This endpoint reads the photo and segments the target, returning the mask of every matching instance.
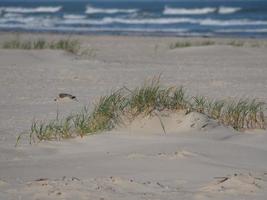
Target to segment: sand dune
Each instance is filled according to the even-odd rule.
[[[266,86],[267,82],[267,48],[235,47],[220,45],[169,50],[169,43],[179,40],[176,38],[127,37],[87,36],[78,36],[84,46],[96,48],[96,56],[81,59],[62,51],[44,50],[0,50],[0,199],[42,200],[51,199],[171,199],[267,199],[267,159],[267,130],[252,130],[239,132],[230,127],[226,127],[202,114],[194,112],[187,114],[183,111],[175,113],[155,113],[146,118],[140,117],[113,130],[86,137],[57,141],[50,141],[29,145],[27,136],[22,138],[18,147],[14,147],[18,134],[29,129],[32,119],[45,120],[55,119],[57,114],[61,117],[78,111],[88,104],[90,109],[99,96],[124,86],[131,88],[140,84],[147,78],[162,74],[162,84],[167,85],[183,85],[191,95],[204,95],[211,99],[215,98],[228,99],[244,97],[255,97],[267,102]],[[68,93],[76,96],[79,101],[53,101],[61,93]],[[41,35],[50,40],[63,36],[57,35]],[[0,34],[1,41],[6,40],[13,35]],[[36,38],[41,36],[25,34],[24,38]],[[164,133],[162,123],[165,129]]]

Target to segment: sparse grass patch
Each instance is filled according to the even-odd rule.
[[[71,117],[67,117],[67,118],[60,121],[54,120],[50,121],[49,123],[34,121],[31,126],[31,128],[29,134],[29,138],[30,144],[37,142],[35,141],[53,140],[57,140],[69,138],[74,137],[74,132]]]
[[[245,45],[246,44],[242,41],[234,40],[226,44],[228,45],[237,47],[241,47]]]
[[[205,97],[201,96],[195,96],[197,97],[193,97],[193,101],[191,105],[192,105],[192,109],[200,113],[203,113],[204,114],[208,105],[207,100]]]
[[[5,41],[2,46],[2,48],[7,49],[24,49],[28,50],[35,49],[59,49],[75,54],[77,54],[81,48],[81,45],[79,41],[78,40],[68,39],[62,39],[55,41],[47,41],[41,38],[36,40],[22,40],[17,37],[18,38],[9,41]]]
[[[202,40],[204,41],[179,41],[172,43],[169,45],[169,49],[183,48],[190,47],[204,46],[217,45],[226,45],[236,47],[266,47],[266,45],[264,42],[252,41],[233,40],[229,41],[225,41],[219,42],[221,41],[206,40]]]
[[[189,41],[178,41],[174,43],[171,43],[169,46],[170,49],[183,48],[195,46],[204,46],[215,45],[215,42],[210,40],[207,40],[198,42],[191,41],[193,42]]]
[[[80,112],[61,120],[53,120],[47,123],[34,121],[28,134],[30,143],[38,141],[49,140],[59,140],[65,138],[71,138],[77,136],[85,136],[107,130],[111,130],[121,123],[126,119],[130,121],[141,115],[142,116],[157,115],[162,123],[160,116],[156,114],[165,111],[173,112],[181,110],[186,110],[189,112],[196,111],[204,114],[226,126],[230,126],[237,130],[256,128],[264,129],[264,115],[265,103],[256,100],[242,99],[235,101],[209,100],[202,96],[188,97],[183,87],[163,87],[160,83],[159,78],[155,78],[151,81],[146,83],[141,86],[131,90],[125,87],[100,98],[94,106],[94,108],[90,113],[86,107]],[[164,124],[161,125],[165,131]],[[21,137],[20,134],[18,141]]]
[[[61,39],[57,41],[52,41],[52,42],[47,44],[48,48],[51,49],[61,49],[71,53],[76,54],[78,53],[81,47],[81,45],[79,41],[78,40],[66,39]]]
[[[75,132],[76,135],[82,137],[87,134],[90,134],[91,132],[91,130],[89,124],[90,114],[86,106],[85,108],[84,106],[83,110],[75,115],[72,115],[72,119],[73,125]]]
[[[188,41],[183,42],[177,41],[179,42],[171,43],[169,47],[171,49],[181,48],[190,47],[192,46],[192,43]]]
[[[216,101],[211,101],[207,102],[206,106],[207,110],[206,112],[207,112],[210,117],[215,119],[217,120],[221,118],[222,116],[223,109],[225,106],[225,101],[221,100],[214,100]]]
[[[157,108],[158,104],[158,102],[160,99],[160,95],[163,95],[161,91],[160,90],[159,80],[158,78],[154,78],[150,83],[146,83],[142,86],[141,87],[137,87],[132,91],[128,100],[129,104],[129,106],[128,111],[134,116],[135,116],[141,113],[149,113],[153,110]]]
[[[189,108],[190,107],[191,107],[188,96],[187,96],[185,91],[183,87],[177,87],[179,88],[174,88],[173,93],[171,95],[171,101],[169,109],[174,110],[185,110]]]
[[[81,50],[76,54],[79,56],[83,58],[95,58],[97,53],[97,49],[96,49],[92,47],[87,47],[89,48],[86,48],[82,50]]]
[[[207,40],[208,41],[204,41],[199,44],[199,46],[204,46],[215,45],[216,44],[215,41]]]
[[[123,91],[119,90],[109,95],[101,97],[98,102],[95,106],[93,111],[90,116],[89,120],[89,124],[91,133],[93,133],[105,130],[109,130],[115,127],[115,125],[119,124],[121,122],[121,118],[124,112],[124,111],[128,104],[127,98],[121,94],[123,93],[121,92]]]

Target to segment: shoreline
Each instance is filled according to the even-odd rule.
[[[193,35],[179,34],[175,34],[172,32],[142,32],[120,31],[97,31],[81,32],[77,32],[55,31],[36,31],[28,30],[30,31],[24,30],[14,30],[10,29],[12,30],[0,30],[0,34],[4,34],[3,33],[7,34],[11,33],[12,34],[33,34],[42,35],[40,34],[47,35],[61,35],[66,36],[64,35],[85,36],[91,36],[95,37],[99,36],[122,37],[143,37],[147,38],[151,37],[162,38],[199,38],[220,39],[236,39],[249,40],[253,39],[258,40],[267,40],[267,35],[265,36],[261,36],[229,35],[225,34],[217,35],[201,35],[195,34],[197,35],[191,34]]]

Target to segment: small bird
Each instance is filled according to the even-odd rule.
[[[60,101],[58,100],[68,99],[76,101],[78,101],[76,97],[77,96],[70,95],[72,94],[63,93],[59,93],[58,97],[53,100],[56,101]]]

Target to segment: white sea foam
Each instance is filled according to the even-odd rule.
[[[19,18],[23,16],[22,14],[14,13],[5,13],[3,17],[6,18]]]
[[[36,7],[32,8],[20,7],[1,7],[0,10],[5,11],[3,12],[18,13],[54,13],[60,11],[62,7],[61,6],[57,6],[55,7]]]
[[[83,24],[100,25],[116,23],[127,24],[168,24],[187,23],[197,23],[198,21],[194,19],[186,18],[160,18],[156,19],[152,18],[142,19],[135,19],[117,18],[105,17],[105,18],[98,20],[80,19],[82,20],[72,19],[62,21],[63,24]]]
[[[253,25],[267,25],[267,21],[254,21],[246,19],[234,20],[221,20],[207,19],[203,19],[205,20],[200,20],[199,23],[200,25],[217,26],[236,26]]]
[[[88,14],[93,14],[100,13],[109,14],[124,13],[133,13],[139,11],[136,9],[117,9],[113,8],[115,9],[109,8],[105,9],[103,8],[99,8],[93,7],[88,5],[86,8],[86,9],[85,13]]]
[[[2,18],[0,19],[0,23],[19,23],[23,24],[32,23],[37,20],[35,19],[37,18],[31,17],[9,17],[7,18]]]
[[[208,26],[236,26],[241,25],[239,26],[246,25],[267,25],[267,21],[254,21],[246,19],[234,20],[226,20],[204,19],[182,18],[160,18],[154,19],[156,18],[135,19],[120,18],[118,17],[113,18],[109,17],[105,17],[105,18],[93,20],[91,19],[66,19],[58,23],[63,24],[67,24],[71,25],[71,24],[75,25],[79,24],[84,25],[102,25],[118,23],[121,24],[137,24],[135,25],[141,24],[139,25],[146,24],[174,24],[187,23],[203,25]]]
[[[241,8],[237,7],[227,7],[221,6],[220,8],[219,6],[218,13],[221,14],[231,14],[237,12],[241,10]]]
[[[30,23],[39,25],[38,23],[46,25],[46,24],[69,25],[101,25],[116,24],[139,25],[151,25],[155,24],[159,25],[178,24],[188,23],[193,24],[197,24],[207,26],[239,26],[262,25],[267,25],[267,21],[261,20],[237,19],[239,20],[218,20],[209,18],[203,19],[186,18],[181,17],[167,18],[152,18],[132,19],[117,17],[111,18],[113,17],[107,17],[100,19],[91,19],[83,18],[86,16],[80,15],[66,16],[62,19],[55,17],[48,17],[38,16],[40,17],[24,16],[25,17],[14,15],[8,15],[0,18],[0,22],[5,23],[19,23],[28,24]]]
[[[75,29],[72,27],[56,26],[58,27],[53,26],[49,27],[50,26],[45,26],[29,24],[3,24],[1,20],[0,21],[0,28],[12,28],[31,29],[46,30],[65,31],[77,32],[92,31],[116,31],[135,32],[146,32],[151,33],[155,32],[174,33],[180,34],[178,33],[185,33],[189,31],[188,29],[176,28],[167,29],[147,28],[131,28],[111,27],[103,27],[99,28],[93,27],[75,27]]]
[[[9,17],[7,18],[3,17],[5,18],[0,18],[0,23],[8,26],[16,26],[16,25],[28,27],[51,27],[55,25],[60,19],[58,18],[53,18],[35,17]]]
[[[180,8],[173,8],[166,6],[164,9],[163,14],[168,15],[201,15],[215,12],[216,10],[216,8],[207,7],[205,8],[196,8],[192,9]]]
[[[265,28],[261,29],[222,29],[216,30],[216,32],[221,33],[245,33],[243,32],[248,33],[267,33],[267,29],[263,29]]]
[[[58,27],[60,30],[77,31],[77,32],[84,31],[116,31],[133,32],[146,32],[151,33],[155,32],[174,33],[184,33],[188,31],[188,29],[163,29],[145,28],[125,28],[119,27],[115,28],[107,27],[96,28],[90,27],[82,27],[76,28],[73,30],[73,28],[69,27]]]
[[[68,14],[64,14],[63,18],[66,19],[85,19],[86,17],[86,15],[82,15]]]

